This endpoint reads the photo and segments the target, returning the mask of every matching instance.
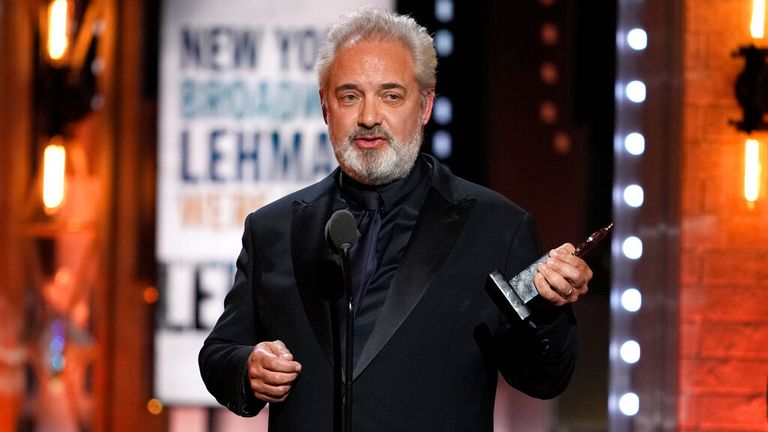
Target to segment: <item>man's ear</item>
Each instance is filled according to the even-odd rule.
[[[326,125],[328,124],[327,115],[327,102],[324,93],[323,89],[319,89],[319,94],[322,112],[323,118]]]
[[[422,125],[426,125],[431,117],[435,95],[434,89],[427,91],[423,98],[423,105],[422,116],[421,121]]]

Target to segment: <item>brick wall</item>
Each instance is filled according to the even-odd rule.
[[[739,118],[741,113],[734,96],[733,84],[744,62],[730,55],[737,47],[750,42],[749,25],[751,10],[751,0],[686,0],[685,5],[684,91],[682,165],[680,296],[679,431],[767,431],[766,388],[768,380],[768,197],[763,196],[754,208],[749,209],[742,196],[743,156],[745,135],[728,124],[727,120]],[[768,134],[752,134],[763,140],[764,149],[768,150]],[[767,39],[757,43],[768,46]]]

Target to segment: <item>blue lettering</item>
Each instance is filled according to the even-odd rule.
[[[259,47],[263,38],[263,29],[238,29],[219,25],[208,28],[192,28],[184,27],[181,31],[181,68],[189,67],[217,71],[232,69],[257,69],[258,63]]]
[[[290,38],[290,34],[286,32],[280,30],[276,30],[276,34],[278,47],[278,51],[280,56],[280,70],[289,70],[289,60],[288,55]]]
[[[322,37],[314,28],[307,28],[296,30],[284,30],[276,29],[275,34],[277,41],[278,52],[280,53],[280,66],[281,70],[287,70],[291,68],[294,61],[297,67],[306,71],[311,71],[314,67]]]
[[[318,176],[325,175],[331,172],[335,166],[335,162],[333,150],[329,143],[329,138],[327,132],[320,132],[317,137],[314,158],[313,176]]]
[[[182,181],[190,183],[195,183],[199,180],[190,171],[189,167],[190,163],[189,135],[188,130],[182,130],[180,143],[181,147],[181,175]]]
[[[225,134],[225,131],[220,129],[215,129],[210,132],[209,139],[209,179],[215,182],[220,182],[224,180],[219,174],[217,170],[217,164],[222,158],[222,154],[217,147],[217,142],[220,137]]]
[[[244,31],[234,36],[235,41],[234,52],[234,61],[236,69],[245,67],[253,69],[257,69],[257,47],[260,43],[262,35],[262,32],[256,32]]]
[[[198,32],[194,32],[187,28],[183,28],[181,32],[182,47],[181,52],[181,67],[184,68],[192,65],[200,67],[202,63],[201,56],[200,37]]]
[[[307,29],[301,34],[296,36],[300,37],[299,46],[299,53],[298,51],[299,62],[305,71],[311,71],[314,67],[315,61],[319,48],[319,40],[314,30],[315,29]]]
[[[258,153],[260,137],[260,133],[253,133],[253,141],[250,149],[247,149],[245,145],[245,133],[239,133],[237,141],[238,149],[238,155],[237,178],[239,180],[243,180],[244,174],[244,166],[249,162],[252,167],[253,174],[252,179],[256,182],[259,178]]]
[[[219,27],[215,27],[210,30],[208,47],[210,52],[210,60],[209,65],[213,70],[218,71],[222,69],[222,67],[219,63],[219,57],[221,45],[223,43],[227,43],[220,36],[220,35],[228,33],[226,28]]]
[[[292,143],[286,143],[282,141],[279,132],[275,131],[272,135],[273,159],[271,179],[300,180],[302,171],[301,152],[301,133],[294,133]]]

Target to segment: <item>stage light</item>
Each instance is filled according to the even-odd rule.
[[[453,20],[454,16],[454,2],[451,0],[437,0],[435,3],[435,16],[440,22],[447,23]]]
[[[434,102],[433,117],[435,122],[441,125],[446,125],[452,121],[452,103],[449,97],[436,97]]]
[[[623,196],[625,203],[631,207],[639,207],[643,204],[644,198],[644,192],[642,187],[638,185],[634,184],[628,186],[624,189]]]
[[[752,206],[758,198],[760,193],[760,182],[762,175],[762,166],[760,158],[760,142],[754,139],[747,139],[745,145],[745,157],[744,180],[744,197]]]
[[[434,39],[435,43],[435,48],[439,57],[448,57],[453,53],[454,45],[453,35],[451,31],[443,29],[436,31]]]
[[[164,409],[164,404],[159,399],[153,398],[154,399],[150,399],[147,403],[147,408],[148,412],[154,415],[158,415],[162,413]]]
[[[629,153],[633,155],[638,156],[643,154],[645,150],[645,139],[643,135],[637,132],[632,132],[626,136],[624,142],[625,148]]]
[[[742,111],[742,118],[737,120],[730,120],[729,123],[735,126],[737,130],[746,132],[744,164],[744,187],[743,194],[749,208],[753,208],[759,197],[762,178],[761,142],[749,136],[755,131],[768,130],[768,125],[764,120],[767,113],[768,95],[763,91],[764,83],[768,77],[768,67],[766,67],[766,57],[768,53],[768,49],[756,46],[754,41],[741,46],[731,56],[744,58],[744,67],[737,77],[735,84],[735,93],[736,99]],[[750,23],[750,32],[753,39],[758,40],[763,39],[765,22],[765,0],[753,0],[752,17]]]
[[[65,171],[66,151],[63,144],[63,140],[59,135],[51,139],[48,146],[44,149],[43,162],[43,202],[46,213],[55,212],[61,205],[64,199],[65,193]]]
[[[632,416],[636,415],[639,411],[639,407],[640,401],[638,395],[631,392],[629,392],[622,395],[619,400],[619,408],[622,413],[627,416]]]
[[[445,159],[449,158],[452,154],[452,139],[451,134],[444,130],[436,130],[432,138],[432,153],[440,159]]]
[[[750,31],[753,38],[758,39],[762,39],[764,36],[765,8],[765,0],[753,0],[752,16],[750,24]]]
[[[47,51],[50,59],[55,62],[61,61],[65,56],[70,46],[69,39],[69,22],[70,6],[68,0],[54,0],[48,5],[47,12],[48,17],[47,36]]]
[[[627,34],[627,42],[630,47],[631,48],[638,51],[644,50],[647,46],[647,35],[644,30],[639,28],[631,29]]]
[[[635,340],[630,340],[623,343],[620,349],[620,355],[623,361],[629,364],[633,364],[638,362],[640,358],[640,346]]]
[[[633,80],[627,84],[625,89],[625,93],[628,99],[633,102],[638,103],[645,101],[646,97],[646,88],[645,84],[641,81],[637,80]]]
[[[621,296],[621,304],[624,309],[629,312],[635,312],[639,311],[642,305],[642,295],[638,289],[634,288],[629,288],[624,291]]]
[[[629,236],[631,237],[626,238],[622,244],[622,251],[626,257],[632,260],[637,260],[642,256],[643,246],[642,242],[639,238],[634,236]]]

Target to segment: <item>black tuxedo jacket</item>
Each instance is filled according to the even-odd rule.
[[[358,431],[491,431],[498,370],[513,387],[537,398],[553,398],[565,388],[574,367],[576,339],[575,322],[569,308],[550,309],[533,316],[534,327],[506,317],[483,288],[489,272],[499,269],[508,279],[541,256],[532,217],[501,195],[456,177],[431,157],[431,184],[417,222],[378,319],[354,369],[353,430]],[[200,351],[199,362],[204,383],[217,400],[239,415],[254,416],[265,404],[252,396],[246,377],[247,357],[257,342],[281,339],[303,368],[285,402],[270,405],[270,431],[331,431],[333,423],[333,363],[331,305],[322,294],[329,290],[320,263],[327,253],[323,229],[331,214],[338,171],[323,180],[260,209],[247,217],[233,288],[225,299],[225,310]]]

